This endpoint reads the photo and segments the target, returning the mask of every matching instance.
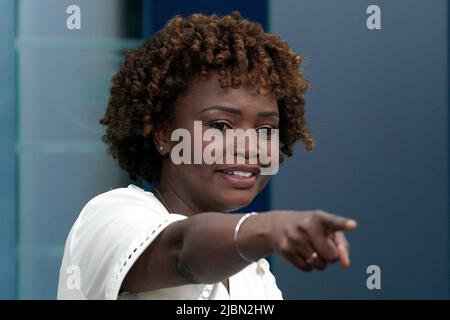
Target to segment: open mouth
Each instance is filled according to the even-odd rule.
[[[258,167],[244,166],[237,167],[230,167],[216,170],[217,173],[232,186],[238,188],[248,188],[252,186],[256,183],[260,170]]]
[[[247,178],[254,176],[255,175],[251,172],[237,171],[238,170],[232,171],[220,171],[219,169],[219,172],[229,175],[238,177]]]
[[[255,166],[234,166],[236,167],[231,167],[215,170],[217,171],[227,175],[244,178],[249,178],[260,174],[260,170],[259,167]]]

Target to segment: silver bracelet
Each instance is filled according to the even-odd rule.
[[[258,213],[256,212],[252,212],[244,215],[243,215],[237,223],[234,232],[234,242],[236,250],[240,257],[245,261],[249,263],[253,263],[256,262],[246,257],[242,252],[239,247],[238,240],[238,233],[241,226],[244,221],[249,217]]]

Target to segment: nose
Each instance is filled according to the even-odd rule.
[[[249,147],[243,147],[238,146],[235,148],[235,152],[234,154],[237,159],[244,159],[244,161],[248,161],[250,165],[251,164],[256,164],[258,159],[257,144],[249,143]]]
[[[227,146],[228,147],[227,150],[231,150],[236,164],[258,164],[258,144],[257,137],[256,133],[252,134],[252,132],[246,131],[246,133],[241,132],[237,132],[233,139],[231,139],[233,144]]]

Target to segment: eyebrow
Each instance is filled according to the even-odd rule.
[[[214,110],[218,110],[228,112],[233,114],[242,115],[242,112],[238,109],[231,107],[216,105],[214,106],[210,106],[203,109],[199,112],[199,114],[203,113],[207,111]],[[279,113],[277,112],[262,112],[258,113],[259,118],[260,117],[278,117],[279,119]]]
[[[261,117],[278,117],[279,119],[279,113],[277,112],[262,112],[258,113],[258,116]]]

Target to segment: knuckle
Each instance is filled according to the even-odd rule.
[[[322,219],[327,217],[329,214],[323,210],[319,209],[318,209],[314,211],[316,216],[319,218],[323,218]]]
[[[322,210],[316,210],[313,215],[314,219],[317,223],[321,223],[330,219],[332,217],[328,213]]]
[[[319,219],[317,215],[314,213],[312,213],[306,217],[305,218],[302,224],[302,228],[306,230],[313,228],[313,226],[317,223]]]
[[[314,224],[309,220],[305,220],[300,226],[299,224],[299,229],[301,230],[308,235],[309,235],[313,232],[312,231]]]
[[[321,212],[320,210],[314,210],[311,214],[311,218],[316,220],[321,218],[322,213]]]
[[[299,234],[296,230],[292,230],[292,229],[287,232],[286,236],[289,242],[297,243],[300,242],[300,238]]]
[[[288,256],[290,253],[290,247],[288,243],[287,242],[283,242],[279,247],[279,252],[283,255]]]

